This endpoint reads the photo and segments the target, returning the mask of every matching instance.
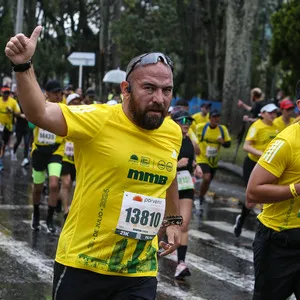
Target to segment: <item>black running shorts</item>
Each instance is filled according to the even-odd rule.
[[[55,262],[54,268],[53,291],[53,300],[64,300],[68,299],[73,300],[116,300],[133,299],[155,300],[156,297],[157,281],[156,277],[137,277],[115,276],[99,274],[91,271],[69,267],[63,265]]]

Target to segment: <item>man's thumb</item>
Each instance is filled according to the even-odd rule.
[[[30,40],[36,44],[39,36],[42,30],[42,26],[37,26],[34,30],[31,35]]]

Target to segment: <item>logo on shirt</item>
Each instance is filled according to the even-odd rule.
[[[168,177],[166,176],[161,175],[148,172],[139,171],[134,169],[129,169],[128,173],[127,178],[140,181],[157,184],[161,185],[165,185],[167,183]]]

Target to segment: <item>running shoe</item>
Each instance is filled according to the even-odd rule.
[[[24,167],[28,165],[29,163],[29,159],[28,158],[24,158],[21,164],[22,167]]]
[[[180,262],[177,266],[176,268],[175,275],[174,275],[176,279],[182,279],[187,276],[191,276],[191,274],[188,267],[187,266],[184,262]]]
[[[32,214],[31,225],[32,230],[35,231],[40,231],[41,227],[40,224],[39,220],[40,222],[40,220],[39,216]]]
[[[235,224],[234,227],[234,234],[237,238],[238,237],[241,235],[242,229],[241,219],[241,215],[238,215],[236,218]]]
[[[17,161],[17,158],[16,153],[11,152],[11,161]]]
[[[54,225],[52,220],[48,220],[46,223],[47,228],[47,232],[51,234],[56,234],[57,230],[55,226]]]

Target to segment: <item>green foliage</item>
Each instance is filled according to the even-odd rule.
[[[293,95],[296,82],[300,77],[300,71],[299,67],[300,59],[299,52],[300,54],[300,25],[299,21],[300,15],[300,1],[290,1],[284,4],[280,10],[273,14],[271,20],[273,27],[273,35],[271,53],[272,64],[280,64],[284,74],[282,78],[283,83],[283,87],[285,90]]]

